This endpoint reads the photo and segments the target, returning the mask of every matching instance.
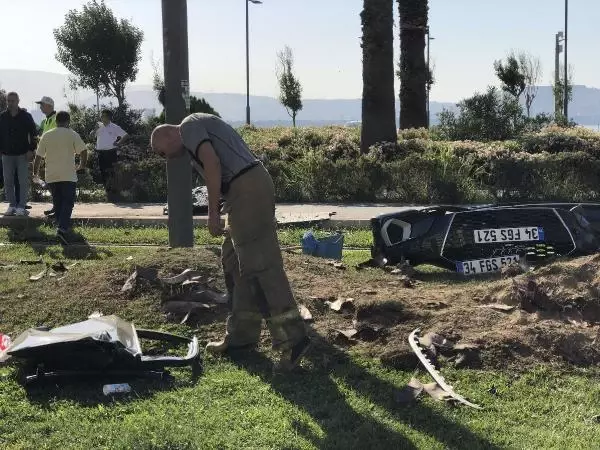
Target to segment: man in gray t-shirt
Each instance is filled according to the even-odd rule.
[[[269,327],[274,348],[284,351],[277,368],[288,370],[296,366],[309,347],[310,342],[285,272],[276,232],[274,187],[271,177],[240,136],[231,126],[216,116],[198,113],[186,117],[180,125],[161,125],[153,131],[151,141],[152,150],[167,158],[179,157],[187,150],[196,162],[198,170],[205,180],[208,192],[208,228],[212,236],[225,235],[222,250],[222,262],[226,282],[231,299],[231,312],[227,320],[226,335],[223,341],[209,343],[206,350],[215,353],[223,353],[233,348],[255,346],[259,340],[263,317]],[[224,197],[227,213],[227,231],[222,227],[219,208],[220,197]]]

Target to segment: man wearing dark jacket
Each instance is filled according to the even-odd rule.
[[[11,91],[7,96],[7,110],[0,114],[0,153],[2,161],[5,195],[10,206],[4,214],[10,216],[14,215],[21,216],[27,216],[26,208],[29,192],[29,163],[33,158],[36,146],[37,127],[31,115],[19,107],[19,98],[17,93]],[[18,199],[15,187],[15,175],[17,175],[19,184]]]

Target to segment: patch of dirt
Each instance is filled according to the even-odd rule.
[[[540,363],[558,363],[585,366],[600,363],[600,256],[586,257],[554,264],[521,274],[515,273],[483,278],[477,281],[448,273],[415,273],[416,284],[408,289],[399,279],[399,275],[374,267],[338,269],[322,259],[284,252],[286,270],[298,303],[306,306],[314,319],[306,325],[336,348],[345,349],[351,347],[367,355],[378,358],[389,367],[412,370],[420,365],[408,344],[408,336],[416,328],[421,328],[421,335],[437,333],[461,350],[448,353],[438,352],[437,357],[442,367],[447,364],[470,367],[503,368],[519,371]],[[30,288],[48,292],[40,298],[57,308],[47,319],[40,314],[39,322],[64,323],[66,317],[90,313],[94,310],[123,315],[126,319],[153,324],[167,320],[163,306],[166,297],[182,295],[177,288],[165,293],[160,286],[142,279],[130,295],[123,295],[120,290],[135,266],[155,268],[160,278],[176,275],[187,269],[199,271],[211,287],[224,292],[225,288],[218,256],[204,248],[191,250],[149,251],[145,257],[113,267],[98,266],[98,270],[79,270],[47,291],[50,281],[41,281]],[[206,301],[210,308],[200,307],[189,315],[185,309],[176,313],[177,326],[191,327],[203,342],[223,335],[227,305]],[[353,299],[352,307],[334,311],[327,304],[340,299]],[[348,339],[337,331],[352,329],[359,331]],[[262,334],[265,346],[270,345],[266,329]],[[28,308],[27,322],[31,321],[32,309]],[[497,305],[509,305],[515,308],[502,308]]]

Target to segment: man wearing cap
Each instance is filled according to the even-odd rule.
[[[231,313],[227,320],[225,337],[222,341],[208,343],[206,350],[213,353],[223,353],[233,349],[255,346],[259,340],[263,317],[269,327],[273,348],[282,351],[282,357],[276,369],[290,370],[297,365],[309,347],[310,341],[291,289],[284,267],[276,231],[274,185],[268,172],[236,131],[224,121],[214,115],[197,113],[186,117],[180,125],[161,125],[152,132],[151,143],[153,151],[168,158],[177,157],[188,151],[199,165],[198,169],[205,180],[208,192],[208,230],[214,236],[226,234],[222,250],[222,263],[232,300]],[[228,230],[222,229],[219,204],[222,195],[225,200]]]
[[[57,127],[56,117],[56,113],[53,99],[45,95],[40,101],[36,102],[40,107],[41,111],[45,116],[40,125],[39,136],[41,137],[45,133]],[[44,211],[44,215],[50,217],[55,215],[55,210],[54,206],[49,210]]]
[[[53,99],[45,95],[40,101],[36,102],[40,107],[41,112],[46,116],[42,121],[40,127],[40,137],[46,132],[57,127],[56,118],[56,113]]]

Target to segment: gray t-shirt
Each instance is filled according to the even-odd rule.
[[[231,126],[221,119],[213,115],[201,113],[196,113],[190,115],[183,120],[180,126],[180,132],[184,146],[194,154],[202,143],[210,141],[220,161],[222,174],[222,184],[226,184],[242,170],[257,163],[258,160],[237,132]],[[203,168],[199,167],[203,176]]]

